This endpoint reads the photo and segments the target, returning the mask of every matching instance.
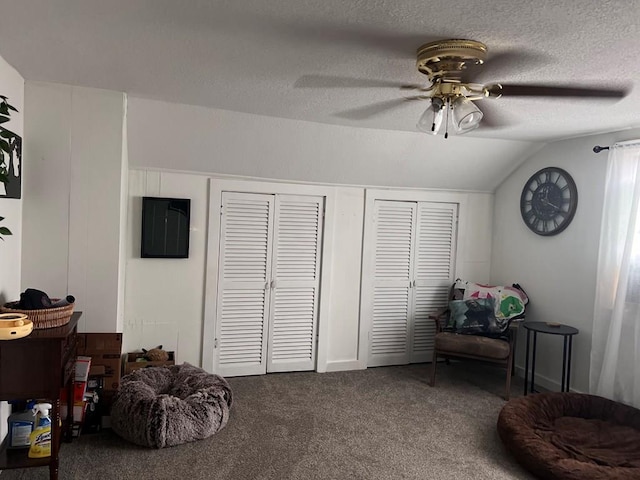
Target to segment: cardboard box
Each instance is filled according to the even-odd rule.
[[[105,367],[102,365],[92,365],[89,371],[89,377],[100,377],[105,375],[106,373]]]
[[[92,355],[92,362],[96,362],[96,365],[104,367],[105,372],[104,377],[104,389],[107,390],[117,391],[118,390],[121,377],[121,354],[104,354],[102,355]]]
[[[176,364],[175,363],[173,350],[168,352],[169,358],[167,361],[142,361],[138,362],[137,359],[143,357],[144,353],[140,352],[128,353],[127,355],[124,374],[126,375],[138,369],[156,366],[168,366]]]
[[[103,354],[121,353],[122,345],[122,333],[79,333],[77,341],[77,349],[78,355],[87,355],[88,353]]]
[[[104,387],[105,391],[115,391],[118,389],[121,377],[122,363],[122,333],[85,333],[83,334],[78,334],[78,355],[91,357],[91,365],[94,367],[104,367]]]

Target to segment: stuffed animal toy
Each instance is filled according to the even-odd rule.
[[[143,358],[149,361],[167,361],[169,358],[169,353],[162,349],[162,344],[152,349],[148,350],[143,348],[142,350],[144,354]]]

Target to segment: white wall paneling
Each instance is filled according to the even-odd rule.
[[[207,368],[228,375],[265,373],[266,371],[309,370],[326,371],[327,329],[311,325],[311,360],[277,357],[278,352],[283,354],[281,340],[275,332],[284,319],[282,315],[283,301],[291,302],[282,296],[302,288],[311,289],[311,319],[318,318],[318,326],[328,323],[328,295],[323,294],[330,289],[330,275],[319,275],[331,261],[331,243],[315,236],[315,248],[321,248],[320,265],[317,260],[320,250],[313,261],[313,279],[306,279],[308,267],[291,269],[289,273],[296,271],[297,278],[286,278],[287,255],[292,252],[291,247],[283,248],[288,241],[285,237],[294,226],[286,224],[289,208],[306,209],[308,205],[314,204],[317,217],[315,225],[309,225],[317,234],[322,231],[321,205],[324,197],[325,211],[324,238],[332,238],[331,218],[333,207],[332,188],[301,185],[235,181],[211,179],[210,188],[208,253],[202,364]],[[248,339],[236,339],[231,330],[237,329],[231,320],[236,317],[235,308],[228,298],[239,293],[241,288],[254,293],[251,325],[255,327],[256,341],[237,352],[232,347],[238,342],[246,342]],[[252,237],[258,256],[240,270],[231,260],[236,239],[241,233]],[[228,223],[237,224],[233,211],[227,212],[233,202],[247,204],[256,210],[251,217],[255,224],[252,231],[235,232]],[[318,327],[318,360],[314,362],[314,339]],[[239,357],[250,351],[256,351],[253,360]],[[264,332],[268,329],[269,342],[264,342]],[[303,242],[299,230],[296,234],[297,242]],[[235,270],[241,278],[232,279]],[[264,225],[255,223],[264,218]],[[288,325],[288,333],[295,327]],[[318,306],[318,285],[320,293]]]
[[[80,331],[99,332],[122,331],[124,313],[118,308],[123,279],[120,274],[121,215],[126,165],[123,150],[124,97],[122,93],[51,84],[28,82],[25,91],[25,133],[30,139],[25,148],[25,159],[32,164],[27,168],[25,186],[30,193],[25,196],[22,262],[22,286],[42,289],[52,297],[73,294],[77,300],[76,309],[84,312],[79,325]]]
[[[16,199],[0,198],[0,216],[5,218],[0,225],[10,229],[13,235],[4,237],[4,241],[0,241],[0,304],[19,299],[21,280],[21,257],[23,220],[22,222],[23,203],[27,190],[25,179],[25,171],[22,171],[22,199]],[[0,56],[0,94],[7,97],[10,104],[16,108],[18,112],[12,112],[11,119],[5,126],[14,132],[23,137],[23,161],[26,140],[23,127],[24,123],[24,78]],[[7,432],[6,418],[9,414],[9,408],[7,403],[3,401],[0,405],[0,444],[5,437]],[[24,165],[20,165],[21,170]]]
[[[177,363],[187,362],[200,366],[204,304],[204,283],[206,263],[206,250],[208,211],[208,180],[206,176],[153,171],[131,170],[129,174],[129,193],[127,223],[125,304],[125,319],[123,341],[123,351],[133,351],[143,348],[149,348],[162,344],[165,349],[175,352]],[[183,259],[141,258],[141,212],[143,196],[191,198],[189,258]]]
[[[359,325],[360,287],[365,190],[361,188],[343,187],[335,187],[335,198],[333,239],[325,236],[325,242],[332,242],[333,260],[329,273],[331,277],[331,291],[321,293],[329,299],[329,323],[326,327],[325,335],[329,339],[326,352],[327,371],[348,370],[365,368],[358,359],[359,345]]]

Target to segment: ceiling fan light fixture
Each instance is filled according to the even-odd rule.
[[[463,134],[468,132],[478,127],[483,117],[482,111],[476,106],[474,102],[465,97],[461,96],[454,100],[452,104],[452,117],[453,127],[456,133]]]
[[[443,124],[444,116],[444,103],[442,99],[438,97],[434,97],[427,108],[418,121],[417,126],[418,129],[428,134],[437,135],[440,131]]]

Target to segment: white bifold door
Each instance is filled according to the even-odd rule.
[[[321,247],[323,227],[323,197],[222,192],[219,264],[214,353],[218,373],[228,376],[262,374],[269,372],[310,370],[315,369]]]
[[[375,200],[374,207],[372,238],[365,238],[365,242],[373,242],[372,258],[367,259],[363,279],[363,312],[368,316],[370,324],[368,366],[392,365],[431,361],[436,324],[427,316],[447,304],[449,289],[454,280],[458,204],[449,203]]]

